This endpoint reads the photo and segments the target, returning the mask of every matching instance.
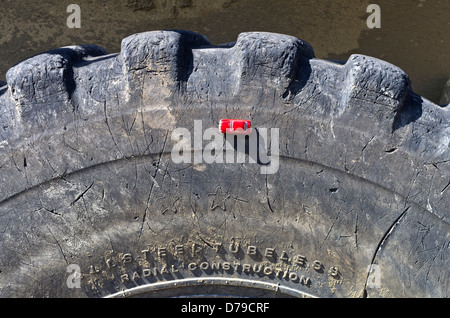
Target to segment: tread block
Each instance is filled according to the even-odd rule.
[[[129,36],[122,41],[121,53],[123,57],[126,71],[127,73],[135,71],[144,70],[155,75],[164,74],[168,75],[175,81],[185,80],[187,76],[189,63],[192,56],[190,50],[197,47],[211,46],[210,41],[204,36],[193,32],[176,30],[174,31],[156,31],[141,33]]]
[[[94,57],[109,54],[102,48],[95,45],[81,45],[75,46],[65,47],[49,51],[45,53],[34,56],[16,65],[9,69],[6,75],[7,82],[11,95],[19,106],[20,115],[23,119],[29,116],[34,116],[33,112],[42,110],[44,108],[51,108],[55,103],[66,102],[70,99],[71,95],[75,89],[75,82],[73,78],[73,65],[88,57]]]
[[[314,58],[314,52],[312,47],[306,42],[291,36],[262,32],[250,32],[248,33],[241,33],[238,37],[235,47],[239,50],[239,54],[241,71],[241,81],[245,82],[259,82],[262,78],[269,79],[276,85],[282,84],[286,88],[297,74],[300,59],[303,58],[309,59]]]
[[[402,108],[407,93],[410,86],[410,82],[409,78],[405,72],[399,68],[387,62],[374,58],[362,55],[350,55],[350,57],[345,65],[346,73],[345,85],[347,101],[354,100],[364,100],[379,104],[385,105],[392,109],[392,112],[395,113]]]

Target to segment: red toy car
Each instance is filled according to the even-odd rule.
[[[247,135],[251,133],[251,122],[250,120],[230,119],[221,119],[219,124],[219,128],[222,133],[237,134],[245,134]]]

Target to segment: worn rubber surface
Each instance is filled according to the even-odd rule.
[[[168,296],[193,295],[359,297],[449,297],[449,275],[448,271],[450,184],[450,112],[413,93],[407,74],[387,62],[360,55],[352,55],[344,65],[316,59],[309,44],[293,37],[267,33],[242,33],[234,45],[214,46],[202,35],[184,31],[158,31],[133,35],[123,40],[120,54],[109,54],[97,46],[66,47],[35,56],[9,69],[6,86],[0,88],[0,297],[43,297]],[[193,163],[175,163],[171,157],[174,128],[185,127],[195,134],[194,120],[201,120],[202,128],[215,127],[221,118],[251,119],[253,128],[279,129],[279,169],[274,174],[261,174],[262,163]],[[79,265],[81,272],[81,288],[68,288],[69,264]]]

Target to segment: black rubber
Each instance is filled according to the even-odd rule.
[[[133,35],[123,40],[120,54],[110,54],[95,45],[61,48],[30,58],[8,70],[7,85],[0,89],[0,297],[68,297],[217,295],[282,297],[286,296],[325,297],[449,297],[448,265],[450,186],[450,112],[413,93],[408,76],[400,69],[384,61],[361,55],[352,55],[344,65],[314,58],[314,51],[307,42],[285,35],[258,32],[241,34],[234,45],[214,46],[202,35],[185,31],[157,31]],[[263,174],[264,161],[251,162],[247,152],[245,163],[216,163],[194,162],[174,163],[172,151],[177,143],[171,133],[177,128],[187,128],[192,134],[216,126],[221,118],[250,119],[259,138],[272,140],[266,148],[279,151],[279,166],[274,173]],[[76,288],[76,272],[67,269],[71,263],[81,268],[80,288]],[[278,130],[280,143],[276,144],[270,132]],[[211,141],[203,140],[203,148]]]

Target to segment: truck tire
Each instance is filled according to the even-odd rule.
[[[7,72],[7,85],[0,88],[0,297],[154,297],[183,296],[326,297],[449,297],[448,271],[450,184],[450,114],[448,108],[441,107],[414,93],[408,76],[400,69],[384,61],[362,55],[352,55],[344,64],[315,58],[310,44],[287,35],[258,32],[240,34],[236,43],[213,46],[206,37],[191,31],[151,31],[124,38],[119,54],[110,54],[96,45],[64,47],[32,57],[16,65]],[[221,118],[239,118],[252,120],[252,136],[224,139],[214,133]]]

